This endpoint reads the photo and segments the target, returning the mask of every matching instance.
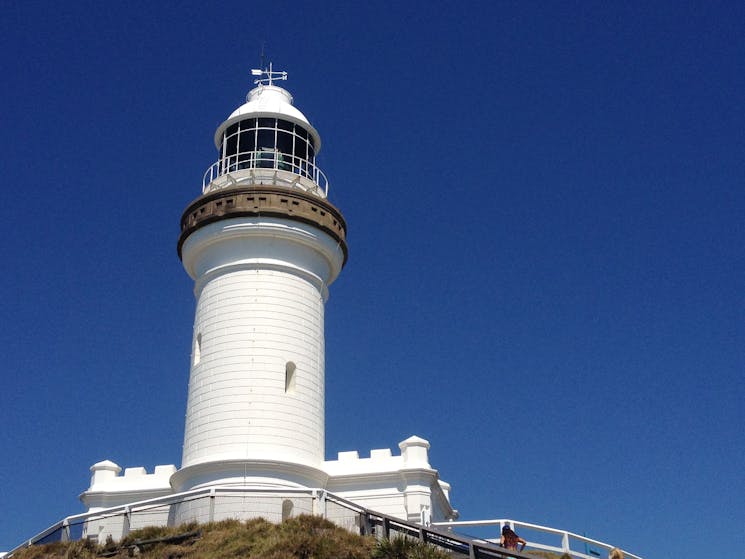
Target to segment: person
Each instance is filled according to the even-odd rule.
[[[523,539],[518,536],[507,524],[502,529],[501,533],[500,542],[500,546],[512,550],[517,550],[518,544],[522,544],[521,545],[520,551],[524,550],[525,546],[527,542]]]
[[[624,559],[624,555],[620,549],[616,547],[611,550],[609,555],[609,559]]]

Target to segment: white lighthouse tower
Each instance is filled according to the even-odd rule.
[[[216,484],[270,487],[323,487],[328,479],[324,469],[324,309],[329,286],[339,274],[347,257],[344,218],[327,200],[328,182],[315,162],[321,146],[320,135],[296,107],[289,92],[274,83],[286,73],[266,71],[253,71],[259,78],[244,103],[219,126],[214,136],[219,158],[204,176],[203,194],[189,205],[182,216],[178,250],[184,267],[194,281],[196,302],[182,467],[171,479],[173,490],[182,491]]]
[[[292,510],[312,512],[315,505],[293,500],[286,495],[328,493],[391,516],[414,521],[454,519],[459,513],[450,505],[450,487],[429,463],[429,441],[412,435],[399,443],[400,455],[387,448],[371,449],[366,457],[355,450],[339,451],[334,459],[326,459],[324,412],[325,378],[324,308],[330,284],[337,278],[347,258],[346,226],[342,213],[327,201],[328,181],[315,162],[322,143],[318,132],[292,103],[292,96],[274,82],[287,76],[270,70],[255,70],[256,84],[243,104],[218,127],[214,139],[219,158],[204,174],[202,193],[183,212],[177,250],[184,267],[193,280],[196,305],[181,469],[172,464],[156,466],[151,474],[142,466],[122,468],[112,460],[103,460],[91,466],[91,484],[81,497],[89,512],[100,513],[124,506],[128,512],[157,498],[164,506],[138,522],[175,524],[193,521],[206,522],[223,518],[286,518]],[[100,539],[121,536],[131,527],[130,520],[108,512],[85,529]],[[411,411],[421,405],[421,393],[410,395]]]

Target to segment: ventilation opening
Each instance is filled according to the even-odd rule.
[[[282,520],[283,522],[292,517],[292,514],[294,506],[292,500],[287,499],[282,502]]]
[[[294,391],[295,387],[295,377],[296,365],[291,361],[286,363],[285,378],[285,392],[290,392]]]
[[[201,353],[202,337],[201,333],[196,336],[194,344],[193,355],[193,366],[198,365],[201,359]]]

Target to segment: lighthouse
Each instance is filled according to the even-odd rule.
[[[79,496],[90,513],[102,514],[86,524],[86,532],[100,539],[122,536],[133,526],[130,516],[139,506],[147,509],[139,525],[207,522],[224,518],[252,518],[258,516],[279,520],[301,512],[320,512],[297,495],[331,495],[392,516],[413,521],[448,520],[459,516],[450,503],[450,486],[429,463],[429,442],[413,434],[399,443],[400,455],[387,448],[370,449],[365,457],[356,450],[340,451],[333,460],[325,457],[325,364],[324,311],[330,288],[347,261],[346,223],[340,211],[328,201],[329,181],[316,162],[321,148],[321,136],[295,104],[289,91],[277,85],[288,76],[270,68],[254,71],[255,85],[244,102],[219,125],[213,137],[218,156],[203,175],[201,194],[183,210],[177,246],[178,256],[193,282],[196,304],[190,355],[188,391],[181,468],[171,464],[157,465],[151,474],[142,466],[122,468],[108,458],[92,465],[90,486]],[[420,394],[411,394],[410,409],[423,405]],[[125,507],[125,517],[118,516],[112,507]]]
[[[322,145],[318,132],[294,105],[290,93],[275,84],[287,74],[270,70],[253,72],[259,76],[245,101],[217,129],[214,139],[219,158],[205,173],[201,195],[185,208],[177,250],[186,271],[193,280],[196,302],[182,461],[182,467],[170,482],[177,492],[219,483],[277,487],[324,486],[324,409],[325,373],[324,309],[331,283],[337,278],[347,258],[346,227],[342,213],[327,201],[328,180],[315,161]]]

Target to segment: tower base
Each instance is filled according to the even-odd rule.
[[[417,437],[411,437],[399,444],[401,455],[393,455],[390,449],[372,449],[369,458],[360,458],[357,451],[339,453],[337,459],[324,462],[321,469],[290,463],[263,460],[231,460],[191,465],[175,472],[175,466],[157,466],[154,474],[146,474],[143,468],[128,468],[123,475],[118,475],[121,469],[111,461],[100,462],[91,468],[93,473],[91,486],[80,496],[89,511],[102,511],[101,519],[88,521],[85,536],[104,541],[109,535],[116,541],[132,529],[152,525],[177,525],[194,521],[203,523],[231,518],[246,520],[260,517],[277,522],[299,514],[321,514],[333,520],[335,511],[329,510],[320,494],[327,492],[365,508],[390,516],[413,522],[445,521],[457,518],[458,513],[450,504],[450,486],[439,479],[438,473],[428,462],[429,442]],[[134,504],[153,499],[152,504],[145,507],[146,513],[127,516],[105,514],[105,508],[125,505],[140,508]],[[350,522],[349,513],[339,508],[337,524],[344,525]],[[168,495],[179,496],[173,500],[167,499]]]

